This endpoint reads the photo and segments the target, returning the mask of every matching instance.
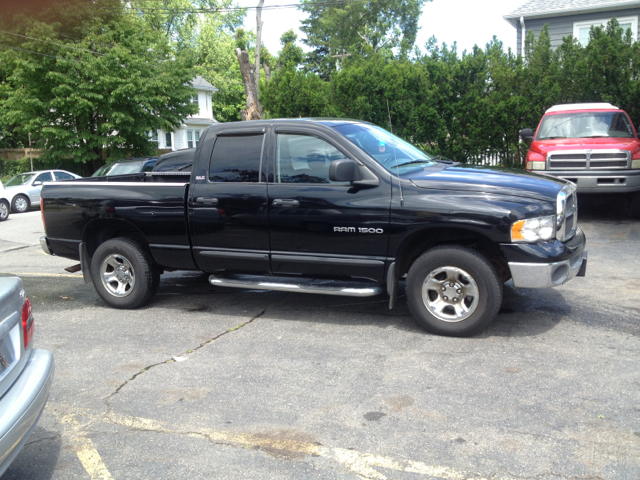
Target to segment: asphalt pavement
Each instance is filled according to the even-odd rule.
[[[163,275],[158,295],[145,307],[130,312],[107,307],[80,275],[63,271],[75,262],[45,255],[37,242],[43,231],[39,211],[13,215],[0,226],[0,275],[19,274],[32,301],[36,325],[35,346],[53,351],[57,368],[48,404],[29,442],[2,479],[13,479],[425,479],[640,479],[640,222],[628,219],[615,200],[581,203],[579,225],[587,234],[589,257],[587,275],[555,289],[517,290],[507,283],[504,304],[495,322],[479,336],[463,339],[434,336],[416,327],[403,296],[392,311],[385,295],[368,299],[229,289],[209,286],[206,275],[184,272]]]

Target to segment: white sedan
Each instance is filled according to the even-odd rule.
[[[73,173],[61,170],[44,170],[42,171],[28,172],[17,175],[5,183],[5,194],[11,206],[11,210],[15,213],[21,213],[27,211],[32,204],[38,204],[40,201],[40,194],[43,184],[47,182],[69,180],[77,179],[82,177]]]

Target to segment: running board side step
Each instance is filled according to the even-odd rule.
[[[267,290],[302,293],[320,294],[341,296],[364,297],[374,296],[384,292],[384,287],[380,284],[360,282],[345,282],[321,280],[307,280],[306,282],[294,283],[289,278],[280,278],[258,277],[246,275],[241,275],[233,277],[211,275],[209,278],[209,283],[215,286],[261,290]]]

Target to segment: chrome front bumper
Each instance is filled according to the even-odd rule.
[[[558,286],[568,281],[576,276],[584,276],[586,272],[587,256],[587,252],[583,251],[581,254],[568,260],[552,263],[524,263],[508,262],[515,288],[546,288]]]
[[[586,171],[554,170],[548,170],[543,172],[572,182],[576,184],[578,193],[627,193],[636,191],[640,191],[640,170],[622,169],[613,171],[604,171],[590,170]]]

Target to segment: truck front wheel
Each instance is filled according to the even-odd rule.
[[[93,256],[91,263],[91,274],[94,287],[101,298],[112,307],[124,309],[134,309],[148,302],[156,294],[159,284],[159,272],[149,252],[135,240],[125,237],[108,240],[99,246]]]
[[[418,324],[432,333],[450,336],[471,336],[480,332],[497,314],[502,302],[502,286],[497,273],[489,261],[477,251],[462,246],[444,246],[431,249],[420,256],[411,267],[407,275],[406,290],[409,307]]]

